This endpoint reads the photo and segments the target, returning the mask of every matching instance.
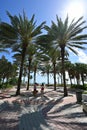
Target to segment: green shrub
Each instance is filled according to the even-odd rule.
[[[83,87],[83,85],[79,85],[73,84],[71,88],[80,89],[87,90],[87,86],[86,83]]]
[[[0,84],[0,89],[2,89],[2,84]]]
[[[2,83],[4,84],[0,84],[0,89],[5,89],[14,87],[12,85],[7,83]]]
[[[87,91],[83,91],[83,94],[87,94]]]
[[[8,81],[10,83],[8,84],[15,85],[16,85],[18,81],[18,79],[17,78],[13,78]]]

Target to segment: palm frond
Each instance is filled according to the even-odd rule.
[[[77,44],[78,45],[74,44],[69,46],[72,47],[73,47],[81,49],[86,50],[86,47],[81,46]]]
[[[78,55],[78,52],[74,49],[70,47],[67,48],[72,51],[74,54]]]
[[[70,39],[74,41],[87,40],[87,34],[83,34],[85,35],[78,35],[72,38]],[[86,41],[83,43],[87,43]]]

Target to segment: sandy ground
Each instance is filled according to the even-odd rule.
[[[40,92],[40,88],[38,88],[38,96],[34,97],[33,98],[32,89],[33,91],[32,86],[28,92],[27,93],[25,89],[21,89],[21,96],[17,96],[17,97],[10,95],[14,95],[16,90],[15,88],[8,91],[8,90],[2,93],[0,93],[0,103],[5,102],[7,102],[12,105],[10,105],[7,107],[1,110],[0,119],[0,130],[19,130],[18,127],[19,129],[18,125],[20,120],[19,117],[20,113],[20,109],[18,105],[17,107],[18,102],[20,105],[20,107],[24,107],[23,109],[28,110],[28,107],[26,107],[26,104],[36,106],[34,105],[40,106],[36,108],[42,110],[42,115],[43,113],[44,118],[49,125],[55,130],[87,130],[87,117],[83,112],[82,105],[76,103],[76,97],[75,93],[71,92],[69,92],[69,96],[67,97],[63,97],[63,90],[62,88],[58,88],[57,91],[55,91],[51,88],[47,89],[48,88],[45,88],[44,95],[41,95]],[[15,120],[14,118],[15,116]],[[25,107],[24,106],[25,104]]]

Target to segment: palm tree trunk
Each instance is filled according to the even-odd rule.
[[[29,60],[28,73],[28,79],[27,90],[29,90],[30,80],[30,69],[31,63],[31,59]]]
[[[47,86],[49,86],[49,72],[47,72]]]
[[[83,88],[85,84],[84,83],[84,75],[82,73],[81,76],[83,86]]]
[[[2,78],[2,83],[4,83],[4,81],[5,77]]]
[[[63,78],[64,90],[64,97],[67,96],[68,96],[68,94],[66,84],[65,72],[64,61],[64,53],[65,51],[63,46],[61,49],[62,62],[62,66]]]
[[[71,86],[72,88],[72,79],[70,74],[68,74],[69,76]]]
[[[77,86],[79,86],[80,82],[79,79],[80,81],[79,74],[77,74],[76,77],[77,82]]]
[[[70,76],[70,82],[72,88],[72,80]]]
[[[19,73],[18,84],[16,93],[16,97],[18,95],[20,95],[20,89],[21,81],[23,70],[23,66],[25,55],[26,50],[23,50],[21,61],[20,69]]]
[[[36,69],[35,67],[34,74],[34,85],[36,81]]]
[[[61,86],[63,83],[62,77],[62,73],[61,71],[60,78],[61,80],[60,81]]]
[[[53,64],[54,70],[54,90],[56,90],[56,72],[55,63]]]

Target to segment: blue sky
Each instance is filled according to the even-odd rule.
[[[70,22],[74,17],[76,18],[80,18],[78,17],[84,16],[84,20],[86,20],[87,22],[87,0],[0,0],[0,19],[1,21],[10,22],[8,16],[7,17],[6,11],[8,11],[13,15],[18,15],[19,13],[22,14],[23,10],[24,10],[28,18],[30,19],[33,14],[35,14],[35,19],[37,20],[37,24],[39,24],[44,21],[46,21],[46,24],[50,26],[51,24],[51,20],[55,21],[56,23],[56,14],[64,20],[68,13],[68,15],[70,19]],[[70,60],[73,62],[80,62],[87,63],[87,50],[85,51],[76,50],[80,53],[79,54],[78,57],[70,53]],[[1,55],[5,54],[5,55],[8,59],[12,61],[11,56],[12,56],[11,52],[10,55],[4,53],[0,54],[0,55],[1,58]],[[86,33],[87,31],[83,32]],[[87,45],[86,46],[87,48]]]

